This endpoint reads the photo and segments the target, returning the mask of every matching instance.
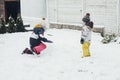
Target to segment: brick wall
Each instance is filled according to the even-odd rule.
[[[4,8],[4,0],[0,0],[0,16],[3,15],[5,15]]]
[[[4,0],[7,1],[20,1],[18,0]]]

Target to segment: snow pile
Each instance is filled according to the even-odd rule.
[[[92,36],[91,49],[90,47],[91,53],[91,57],[85,58],[81,58],[82,54],[82,51],[81,44],[79,43],[81,32],[76,30],[60,29],[62,30],[56,29],[51,29],[45,32],[45,37],[46,37],[54,42],[53,44],[46,43],[47,47],[46,50],[43,51],[39,57],[31,55],[21,55],[22,50],[27,47],[29,47],[29,37],[31,33],[32,32],[27,32],[23,33],[19,32],[19,33],[4,34],[0,34],[0,63],[0,80],[120,80],[119,74],[120,72],[120,57],[119,59],[120,54],[119,51],[120,45],[118,41],[120,40],[119,38],[117,42],[107,44],[103,44],[101,43],[102,37],[97,33],[93,33]]]

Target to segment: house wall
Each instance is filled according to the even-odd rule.
[[[50,23],[54,23],[53,22],[57,23],[61,23],[65,24],[63,23],[76,24],[80,24],[83,22],[81,21],[82,17],[86,14],[85,13],[89,12],[91,15],[91,20],[94,22],[95,26],[93,27],[105,27],[105,32],[109,32],[118,33],[118,30],[120,22],[118,17],[120,16],[118,12],[119,12],[120,7],[117,6],[119,6],[118,1],[120,0],[49,0],[48,3],[49,4],[48,7],[48,18],[50,19]]]
[[[83,6],[82,8],[83,3],[82,5],[82,0],[48,0],[48,17],[50,21],[50,23],[80,23],[82,16],[81,17],[82,13],[82,10]]]
[[[118,18],[117,16],[118,20],[117,19],[118,22],[118,26],[117,24],[118,28],[118,32],[120,35],[120,0],[118,0],[118,8],[117,6],[118,15],[117,13]]]
[[[47,17],[49,22],[51,23],[68,24],[78,24],[78,25],[82,24],[82,19],[85,14],[89,12],[91,15],[91,19],[94,23],[95,26],[93,27],[105,27],[105,32],[113,32],[118,33],[120,28],[119,29],[120,21],[120,7],[119,5],[120,1],[118,0],[33,0],[29,0],[29,2],[28,4],[28,0],[21,0],[21,13],[24,20],[24,22],[28,22],[29,23],[33,26],[40,21],[42,17]]]
[[[106,29],[106,31],[111,32],[119,33],[118,32],[118,26],[119,28],[118,23],[118,15],[119,17],[118,13],[118,9],[117,8],[118,4],[117,1],[119,0],[108,0],[110,1],[106,0],[106,10],[105,14],[106,12],[105,16],[106,14],[105,18],[106,16],[105,20],[106,24],[105,23]]]
[[[46,17],[46,1],[44,0],[33,0],[35,1],[31,0],[23,0],[19,1],[21,2],[21,13],[24,23],[30,24],[30,26],[34,26],[36,24],[40,23],[41,18]]]
[[[92,21],[94,21],[95,24],[100,25],[104,25],[105,23],[104,24],[105,20],[105,15],[106,1],[104,0],[98,0],[96,3],[96,0],[86,0],[85,4],[86,2],[85,7],[85,12],[88,12],[92,15],[90,16]]]
[[[5,16],[5,12],[4,5],[4,0],[0,0],[0,17],[1,15]]]
[[[118,4],[118,0],[100,0],[96,2],[96,0],[89,0],[87,1],[86,2],[86,12],[90,12],[91,14],[91,18],[94,22],[96,25],[103,25],[105,27],[105,31],[108,32],[118,33],[118,17],[117,19],[118,15],[118,9],[117,11]]]

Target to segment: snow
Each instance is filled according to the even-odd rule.
[[[120,53],[119,51],[120,45],[119,43],[120,39],[116,42],[114,42],[107,44],[102,44],[101,42],[102,38],[99,33],[92,33],[92,39],[90,48],[91,52],[91,57],[81,58],[82,54],[82,51],[81,44],[79,43],[81,32],[77,30],[61,29],[50,29],[45,32],[45,37],[53,41],[55,43],[49,44],[51,43],[46,43],[47,47],[39,56],[27,55],[21,55],[21,52],[27,47],[29,47],[29,37],[31,33],[32,32],[24,32],[0,34],[0,63],[0,80],[120,80],[120,75],[119,77],[120,69],[120,57],[119,59]]]

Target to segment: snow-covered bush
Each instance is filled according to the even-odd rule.
[[[110,42],[116,42],[117,40],[117,35],[114,33],[109,33],[105,34],[101,42],[105,44],[106,44]]]
[[[0,33],[6,33],[6,29],[4,17],[2,15],[0,18]]]
[[[24,32],[25,30],[25,29],[22,18],[19,14],[16,21],[16,31],[19,32]]]
[[[9,33],[16,32],[16,28],[14,18],[13,20],[12,16],[9,17],[8,27],[8,31]]]

